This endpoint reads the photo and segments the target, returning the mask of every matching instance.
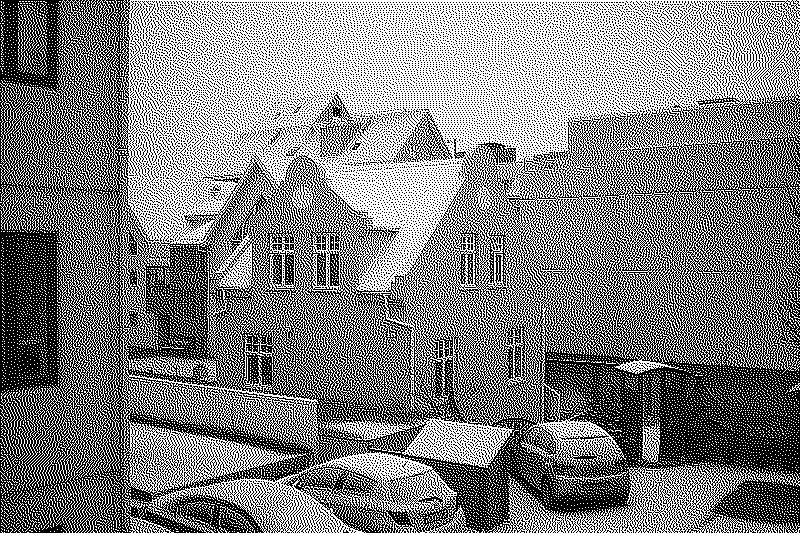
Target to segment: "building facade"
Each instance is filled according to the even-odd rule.
[[[34,3],[2,3],[3,41],[0,62],[0,169],[0,329],[2,385],[0,448],[0,532],[24,531],[103,532],[128,530],[129,511],[127,475],[128,447],[127,388],[121,276],[128,237],[123,231],[127,191],[127,96],[128,2],[86,3],[65,0]]]

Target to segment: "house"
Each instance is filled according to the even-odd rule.
[[[560,400],[558,417],[570,416],[589,409],[614,410],[615,396],[606,394],[619,380],[609,368],[624,361],[643,360],[676,366],[695,374],[710,417],[732,432],[765,433],[778,440],[784,421],[792,416],[784,399],[771,393],[774,387],[783,390],[796,380],[800,358],[798,339],[798,248],[800,229],[798,205],[798,102],[797,98],[747,102],[705,102],[694,106],[617,116],[580,118],[569,123],[569,150],[524,163],[508,163],[501,171],[512,195],[519,198],[523,223],[530,227],[530,266],[542,275],[543,341],[547,359],[546,383]],[[661,378],[655,373],[643,377],[643,386],[652,390],[645,417],[658,418]]]
[[[278,164],[287,169],[272,194],[257,196],[264,189],[255,181],[240,181],[228,207],[245,200],[237,215],[222,212],[217,229],[226,236],[246,222],[241,242],[231,244],[214,276],[215,297],[209,338],[221,385],[320,399],[322,418],[362,412],[389,418],[425,413],[454,393],[463,416],[474,421],[493,421],[511,416],[538,417],[543,365],[538,354],[538,318],[526,271],[518,213],[498,180],[498,164],[515,155],[501,145],[485,145],[466,159],[334,166],[308,151]]]
[[[309,154],[331,166],[355,167],[378,163],[444,159],[450,157],[449,151],[428,110],[402,110],[366,116],[351,116],[337,94],[322,94],[283,104],[269,122],[240,135],[222,155],[214,171],[215,176],[198,180],[199,193],[194,194],[195,203],[185,215],[186,224],[168,241],[169,265],[152,266],[148,280],[148,309],[158,317],[159,347],[197,358],[208,358],[209,307],[217,289],[209,290],[209,281],[238,246],[248,240],[249,224],[266,198],[270,196],[286,174],[289,162],[297,155]]]
[[[0,532],[87,532],[128,531],[129,523],[127,385],[123,325],[127,319],[120,297],[129,275],[123,270],[129,239],[123,221],[127,199],[127,106],[128,2],[3,2],[1,7],[0,108],[0,306],[0,473]]]

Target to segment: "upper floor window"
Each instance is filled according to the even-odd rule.
[[[434,352],[433,363],[434,367],[433,380],[433,393],[435,398],[442,398],[449,397],[454,391],[453,385],[455,346],[455,339],[452,338],[434,340]]]
[[[132,255],[137,255],[138,251],[138,244],[133,234],[134,233],[129,233],[129,254]]]
[[[490,235],[489,266],[489,282],[491,285],[500,286],[504,285],[506,281],[505,256],[506,240],[504,235]]]
[[[475,255],[476,243],[477,235],[470,233],[461,235],[460,258],[460,284],[464,287],[475,287],[476,256]]]
[[[246,374],[247,383],[251,385],[272,385],[273,358],[273,344],[271,336],[264,336],[246,335],[245,340]]]
[[[22,84],[50,88],[57,88],[58,40],[58,0],[23,0],[18,2],[0,2],[0,79]]]
[[[509,330],[506,344],[507,364],[507,375],[509,380],[514,380],[521,379],[523,375],[524,353],[524,327],[516,327]]]
[[[57,332],[58,296],[57,284],[58,270],[57,234],[52,233],[0,232],[0,387],[2,391],[58,384],[58,339]]]
[[[129,325],[132,327],[136,327],[138,324],[138,316],[137,312],[130,312],[129,315]]]
[[[241,243],[244,237],[244,224],[240,224],[237,228],[231,240],[231,251],[235,250]]]
[[[129,276],[130,286],[134,286],[138,285],[138,274],[136,270],[132,270],[129,272]]]
[[[335,234],[316,234],[314,237],[315,253],[315,287],[318,288],[330,289],[339,288],[340,284],[339,260],[340,248],[340,243],[339,236]]]
[[[294,275],[295,254],[294,239],[293,235],[271,235],[270,242],[270,246],[272,270],[272,275],[271,279],[273,287],[280,288],[289,288],[295,286]]]

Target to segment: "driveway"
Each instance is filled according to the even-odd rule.
[[[628,505],[623,507],[586,509],[573,511],[549,511],[543,508],[533,490],[515,480],[510,481],[510,522],[492,530],[497,533],[532,532],[662,532],[677,533],[689,531],[699,523],[718,500],[744,480],[780,481],[800,485],[800,474],[793,474],[751,470],[719,465],[702,464],[665,468],[635,468],[631,470],[632,489]]]

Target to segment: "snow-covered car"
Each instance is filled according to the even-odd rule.
[[[336,459],[316,466],[282,480],[286,483],[310,495],[330,509],[347,524],[364,531],[377,532],[409,532],[424,531],[432,533],[456,532],[465,531],[465,519],[463,510],[457,503],[457,495],[430,466],[404,458],[385,453],[366,453]]]

